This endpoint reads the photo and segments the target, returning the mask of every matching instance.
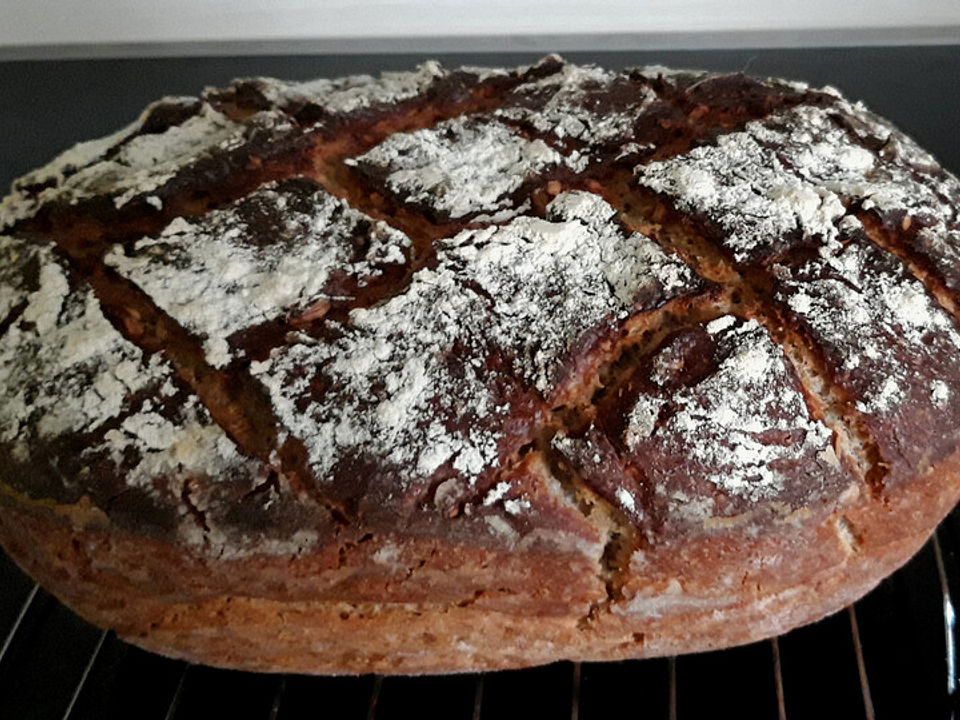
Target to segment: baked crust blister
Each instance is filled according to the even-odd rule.
[[[751,641],[821,617],[858,597],[913,554],[957,498],[960,361],[956,299],[959,183],[902,133],[827,87],[653,67],[615,73],[550,57],[528,68],[447,70],[431,62],[412,72],[295,83],[249,78],[194,98],[167,98],[115,135],[78,146],[20,180],[0,206],[0,541],[12,556],[80,614],[147,648],[224,666],[309,672],[437,672],[685,652]]]

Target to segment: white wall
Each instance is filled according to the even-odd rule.
[[[633,35],[646,38],[700,37],[699,46],[724,45],[730,41],[710,42],[731,35],[778,38],[791,46],[793,32],[815,41],[820,31],[835,44],[851,44],[844,39],[877,38],[879,42],[939,41],[955,39],[960,22],[960,0],[769,0],[749,3],[733,0],[487,0],[479,2],[464,0],[201,0],[0,0],[0,48],[12,49],[32,46],[267,41],[274,51],[282,48],[282,41],[341,41],[354,38],[484,38],[508,36],[562,36]],[[375,42],[356,46],[365,50],[379,44]]]

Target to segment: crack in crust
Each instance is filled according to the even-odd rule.
[[[597,564],[598,578],[602,583],[606,596],[591,602],[587,611],[577,622],[578,630],[589,631],[591,625],[603,612],[608,612],[613,604],[622,598],[622,590],[625,580],[623,568],[628,567],[630,555],[645,542],[639,531],[621,509],[598,493],[553,446],[554,439],[569,427],[569,414],[558,410],[553,413],[552,424],[543,428],[534,442],[534,447],[545,457],[550,473],[559,485],[559,490],[567,500],[603,537],[603,548]]]
[[[162,353],[174,366],[179,376],[193,389],[216,421],[247,455],[269,461],[276,443],[277,432],[264,396],[252,382],[245,383],[243,378],[227,371],[216,370],[208,365],[196,340],[167,314],[153,304],[143,291],[106,268],[99,268],[85,277],[98,297],[105,315],[125,337],[149,353]]]
[[[652,314],[656,322],[644,315],[610,353],[589,392],[573,400],[573,411],[564,407],[553,409],[561,429],[580,433],[596,417],[598,400],[617,385],[617,367],[631,364],[630,352],[653,348],[672,330],[729,314],[758,321],[779,345],[799,380],[810,415],[833,430],[835,450],[870,488],[874,496],[883,500],[884,463],[862,417],[847,394],[830,379],[831,373],[821,350],[811,338],[791,328],[772,292],[772,276],[761,270],[738,267],[723,249],[708,242],[691,228],[686,219],[655,194],[636,190],[623,175],[602,184],[587,179],[584,186],[604,197],[619,213],[620,221],[628,230],[645,234],[666,250],[680,256],[697,274],[719,286],[714,302],[691,313],[689,304],[676,316],[672,307]],[[607,599],[592,605],[589,614],[581,619],[580,628],[587,629],[593,621],[623,599],[622,589],[630,574],[630,558],[647,543],[645,538],[617,507],[592,491],[592,504],[602,504],[611,522],[602,558],[600,575],[607,589]],[[566,477],[565,486],[582,495],[590,487],[573,469],[556,459],[558,475]],[[845,523],[837,531],[854,553],[859,544]],[[672,302],[682,307],[683,299]]]
[[[849,459],[860,476],[877,496],[882,496],[884,465],[879,449],[867,430],[863,416],[847,393],[832,379],[833,373],[825,361],[823,351],[809,335],[789,321],[782,304],[773,297],[774,277],[767,270],[739,266],[722,247],[709,241],[688,216],[676,210],[668,200],[652,192],[631,186],[624,177],[617,183],[610,183],[599,190],[606,193],[609,203],[620,210],[622,222],[632,230],[644,233],[677,254],[701,276],[724,287],[729,294],[731,301],[745,317],[756,319],[781,346],[801,381],[809,408],[815,418],[824,422],[836,433],[838,454]]]
[[[566,496],[585,518],[604,535],[604,545],[597,570],[606,592],[606,598],[594,602],[577,624],[584,632],[615,604],[623,599],[623,588],[628,578],[631,555],[649,545],[649,536],[612,501],[599,492],[554,445],[555,438],[580,436],[595,426],[599,407],[605,396],[615,396],[627,370],[640,355],[655,347],[669,334],[683,327],[711,320],[728,313],[733,307],[728,293],[718,288],[703,295],[675,298],[660,308],[632,317],[625,325],[622,337],[600,357],[594,367],[586,369],[575,389],[558,397],[562,402],[551,409],[549,424],[535,440],[536,446],[548,460],[550,469]],[[623,465],[623,470],[638,476],[636,485],[651,490],[640,467]],[[600,427],[601,436],[607,433]],[[649,507],[649,499],[642,506]]]
[[[24,300],[16,305],[8,312],[6,316],[0,319],[0,337],[6,332],[8,328],[12,326],[22,314],[26,308],[28,303]]]
[[[911,224],[909,216],[904,218],[897,231],[892,230],[884,224],[875,212],[859,209],[854,205],[851,209],[852,214],[861,222],[868,237],[879,248],[897,257],[911,275],[923,284],[927,291],[943,309],[947,312],[960,324],[960,301],[956,292],[951,289],[929,260],[911,249],[911,244],[905,241],[911,234]]]

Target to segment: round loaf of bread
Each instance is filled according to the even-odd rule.
[[[648,67],[615,73],[550,57],[530,67],[446,69],[429,62],[410,72],[295,83],[255,77],[193,97],[164,98],[114,135],[78,145],[16,182],[0,207],[0,544],[21,566],[80,615],[142,647],[207,664],[261,671],[418,673],[518,667],[564,659],[601,660],[692,652],[754,641],[821,618],[864,594],[918,550],[960,495],[960,183],[908,137],[836,91],[792,82]]]

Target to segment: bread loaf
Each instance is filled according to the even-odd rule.
[[[112,136],[79,145],[17,181],[0,210],[0,544],[24,568],[80,615],[142,647],[198,662],[259,671],[419,673],[517,667],[563,659],[604,660],[692,652],[754,641],[821,618],[861,596],[916,552],[960,495],[959,182],[907,136],[834,90],[785,81],[649,67],[615,73],[550,57],[530,67],[445,69],[431,62],[409,72],[295,83],[255,77],[191,98],[164,98]]]

